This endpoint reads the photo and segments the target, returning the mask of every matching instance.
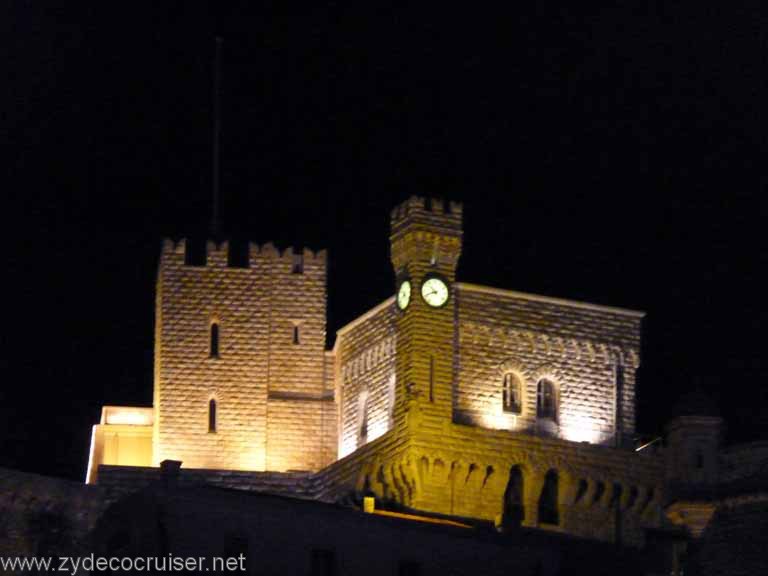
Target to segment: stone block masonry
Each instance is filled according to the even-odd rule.
[[[635,427],[635,372],[639,365],[640,324],[643,313],[560,300],[466,284],[458,284],[457,297],[459,341],[456,360],[457,384],[454,396],[454,420],[490,428],[548,434],[575,441],[603,444],[622,444],[620,437],[631,438]],[[537,417],[537,384],[542,379],[548,379],[555,387],[555,418],[546,429]],[[502,404],[502,382],[506,373],[512,373],[522,385],[520,411],[504,412]],[[621,382],[617,381],[617,370],[621,370]]]
[[[335,410],[332,380],[327,379],[325,344],[326,288],[326,253],[306,250],[296,255],[291,249],[281,252],[270,244],[250,247],[248,268],[228,267],[227,245],[208,244],[206,266],[190,266],[185,261],[185,243],[164,242],[157,285],[154,464],[166,459],[180,460],[192,468],[218,468],[238,470],[293,469],[315,469],[336,458],[324,445],[323,439],[328,430],[335,429]],[[273,432],[278,424],[286,439]]]
[[[339,454],[342,458],[367,442],[377,438],[390,430],[393,426],[394,406],[396,395],[395,359],[396,345],[394,318],[394,299],[390,298],[338,332],[335,349],[338,365],[338,399],[341,407],[339,433]],[[363,425],[365,434],[361,434]]]
[[[157,283],[153,418],[142,434],[152,428],[152,462],[181,461],[192,476],[211,480],[220,470],[224,483],[242,483],[245,489],[279,485],[301,496],[336,502],[357,502],[371,492],[384,502],[421,511],[513,525],[512,515],[519,524],[606,541],[619,540],[641,546],[645,527],[659,527],[664,496],[664,459],[627,449],[635,431],[635,373],[640,363],[641,312],[455,282],[462,247],[463,206],[414,196],[392,211],[390,255],[396,283],[408,279],[413,289],[409,304],[401,310],[392,297],[339,330],[333,350],[326,350],[326,254],[250,245],[247,267],[228,266],[228,245],[208,243],[206,265],[189,265],[184,241],[163,244]],[[420,291],[432,277],[445,284],[449,297],[438,305],[427,302]],[[113,466],[99,482],[123,483],[122,471]],[[97,464],[137,464],[101,459]],[[505,389],[505,375],[514,375],[514,382]],[[291,474],[307,472],[297,484]],[[279,473],[288,473],[284,487]]]

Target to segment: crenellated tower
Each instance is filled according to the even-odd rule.
[[[181,460],[186,468],[207,468],[245,470],[318,469],[334,459],[335,415],[331,380],[326,377],[325,329],[326,315],[326,252],[279,250],[270,244],[250,247],[247,267],[233,267],[228,264],[228,244],[207,243],[207,260],[205,266],[190,265],[185,258],[185,241],[164,243],[158,273],[156,299],[155,367],[153,444],[155,465],[166,459]]]
[[[396,420],[408,421],[411,435],[416,434],[422,427],[433,430],[443,429],[450,424],[452,415],[452,394],[457,341],[455,281],[456,270],[462,247],[462,205],[453,202],[446,204],[441,200],[412,197],[391,212],[391,259],[396,276],[397,306],[397,349],[396,370],[400,399],[396,408]]]

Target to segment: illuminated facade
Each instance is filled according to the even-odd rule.
[[[643,313],[456,282],[456,269],[462,250],[462,205],[413,197],[392,211],[390,240],[396,294],[338,331],[333,350],[326,350],[326,253],[279,251],[271,245],[250,247],[248,268],[228,266],[227,245],[208,245],[206,266],[185,264],[185,243],[164,242],[158,273],[156,311],[154,407],[150,408],[106,408],[93,433],[87,482],[96,482],[100,465],[156,467],[164,460],[182,461],[185,469],[288,472],[311,471],[311,495],[332,502],[373,493],[379,500],[417,511],[488,520],[501,525],[538,527],[595,539],[643,545],[645,530],[662,526],[666,471],[665,459],[655,450],[635,451],[635,374],[640,362],[640,332]],[[679,450],[693,450],[684,434]]]

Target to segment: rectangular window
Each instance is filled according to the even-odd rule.
[[[212,323],[210,327],[210,357],[215,358],[219,358],[219,325],[216,323]]]
[[[429,401],[434,403],[434,357],[430,355],[429,376]]]
[[[299,326],[294,326],[293,329],[293,344],[296,345],[300,344],[300,337]]]
[[[513,373],[506,373],[503,378],[503,387],[502,391],[503,409],[505,412],[516,413],[520,413],[522,404],[520,380]]]
[[[209,402],[208,427],[208,433],[215,433],[217,424],[217,403],[215,399],[211,399]]]
[[[538,382],[537,389],[537,417],[551,419],[556,419],[556,401],[554,384],[548,380],[543,379]]]

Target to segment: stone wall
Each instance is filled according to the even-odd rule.
[[[15,557],[78,556],[89,552],[90,534],[99,517],[112,500],[110,492],[100,487],[88,486],[75,482],[0,468],[0,557],[7,558]]]
[[[317,468],[336,457],[323,447],[324,432],[336,420],[331,381],[326,379],[325,328],[326,302],[326,252],[297,254],[289,249],[281,253],[271,245],[250,247],[248,268],[229,267],[227,245],[207,244],[207,265],[195,267],[185,263],[185,243],[164,242],[157,282],[155,405],[155,465],[165,459],[181,460],[189,467],[246,470]],[[218,325],[219,354],[211,354],[211,325]],[[216,431],[209,432],[209,401],[216,401]],[[291,439],[289,444],[279,439],[274,432],[278,428]]]
[[[505,510],[511,470],[519,466],[523,480],[521,525],[566,533],[601,541],[618,541],[635,546],[644,546],[644,528],[657,528],[663,524],[662,505],[664,501],[664,460],[655,456],[588,444],[453,424],[445,428],[441,434],[432,436],[423,429],[411,438],[403,436],[398,445],[396,434],[388,434],[369,449],[358,451],[320,472],[314,479],[323,479],[323,485],[330,486],[340,482],[351,489],[353,475],[357,474],[355,489],[359,497],[363,490],[370,490],[379,498],[412,509],[435,513],[483,520],[508,525]],[[539,504],[547,473],[552,471],[558,476],[557,505],[559,519],[557,523],[549,523],[539,516]],[[418,427],[418,415],[412,414],[409,419]]]
[[[394,319],[394,299],[390,298],[339,331],[334,349],[337,360],[337,371],[340,413],[339,438],[339,456],[346,456],[366,442],[376,439],[391,429],[396,389],[395,372],[396,341]],[[361,426],[367,409],[367,437],[361,438]]]
[[[749,576],[768,573],[768,561],[765,556],[768,545],[768,491],[744,497],[730,498],[719,504],[718,508],[700,539],[691,546],[690,559],[691,574],[703,576],[727,575],[732,576]]]
[[[324,499],[356,498],[369,491],[398,505],[438,513],[503,522],[511,470],[518,466],[524,482],[522,523],[599,539],[642,543],[642,526],[658,526],[663,492],[663,460],[618,448],[635,434],[635,372],[638,367],[642,313],[453,282],[461,248],[462,206],[413,197],[392,212],[391,256],[396,275],[413,282],[413,298],[407,310],[399,311],[391,297],[340,330],[332,352],[325,351],[326,253],[279,251],[271,245],[250,247],[248,268],[229,267],[227,247],[208,244],[206,266],[187,265],[184,244],[164,243],[158,278],[154,446],[154,464],[166,459],[182,460],[185,468],[263,471],[321,470],[311,478],[313,497]],[[428,307],[419,294],[421,283],[438,272],[451,288],[451,298],[441,307]],[[557,474],[559,521],[545,523],[537,509],[547,475]],[[514,373],[524,388],[520,414],[502,410],[503,374]],[[537,417],[537,382],[545,377],[555,384],[555,418]],[[216,401],[216,431],[208,431],[209,401]],[[219,327],[219,353],[211,354],[211,325]]]
[[[318,470],[335,459],[336,453],[335,437],[336,433],[336,408],[332,393],[326,397],[270,394],[268,409],[267,470],[277,471],[294,470]]]
[[[184,488],[206,486],[290,496],[296,498],[314,498],[312,472],[266,472],[200,469],[190,469],[183,467],[178,470],[174,480],[176,486]],[[124,495],[133,493],[162,482],[165,477],[162,468],[102,465],[99,470],[99,486],[112,494]]]
[[[459,422],[494,428],[548,434],[571,440],[602,444],[616,443],[616,418],[620,418],[622,435],[629,439],[635,431],[635,372],[639,364],[640,313],[464,284],[458,284],[456,292],[459,332],[459,343],[456,362],[457,384],[454,393],[454,419]],[[545,377],[556,385],[556,417],[554,422],[541,422],[536,418],[537,382]],[[502,381],[508,371],[522,382],[523,400],[521,413],[504,412],[502,408]],[[623,381],[620,387],[620,405],[617,412],[617,369],[623,370]]]
[[[98,469],[101,464],[137,466],[152,466],[152,425],[128,425],[100,424],[93,426],[86,482],[90,484],[97,482]]]
[[[643,527],[657,527],[661,521],[661,505],[664,500],[663,460],[652,456],[644,456],[631,451],[505,431],[453,424],[438,437],[421,430],[412,444],[411,459],[417,462],[419,482],[414,507],[425,510],[505,522],[504,513],[512,468],[519,467],[523,481],[522,503],[523,507],[522,526],[535,526],[600,540],[613,541],[618,539],[638,546],[643,544]],[[554,525],[540,515],[539,506],[544,490],[545,477],[550,471],[557,475],[557,503],[559,519]]]
[[[297,574],[367,574],[371,575],[418,574],[554,575],[558,573],[560,552],[553,552],[552,542],[531,539],[521,542],[512,541],[498,534],[435,522],[419,521],[376,514],[366,514],[351,508],[263,495],[206,488],[150,489],[127,499],[106,516],[99,532],[98,552],[109,557],[116,554],[111,544],[121,532],[128,545],[118,551],[120,555],[143,557],[213,557],[246,557],[246,574],[292,575]]]
[[[411,305],[400,313],[390,300],[340,331],[336,349],[340,383],[341,455],[351,455],[317,475],[351,486],[351,475],[356,473],[355,492],[372,491],[380,498],[405,507],[441,514],[503,522],[511,468],[520,466],[524,487],[524,524],[607,541],[623,540],[639,546],[643,544],[643,527],[660,525],[664,475],[662,459],[611,446],[624,444],[634,433],[635,371],[639,364],[640,328],[642,313],[464,284],[453,284],[451,299],[441,308],[430,308],[421,299],[418,288],[427,276],[437,271],[451,284],[461,248],[461,210],[415,198],[393,211],[391,256],[396,273],[410,278],[415,288]],[[372,447],[359,450],[361,412],[371,379],[382,393],[390,369],[396,372],[393,432]],[[519,416],[502,413],[502,377],[505,372],[514,372],[524,383],[523,411]],[[556,419],[544,423],[536,415],[536,383],[546,377],[556,385]],[[538,506],[548,472],[557,475],[558,522],[549,522],[539,514]],[[393,332],[395,337],[392,362],[379,350]],[[376,398],[383,407],[384,393]]]
[[[768,440],[733,445],[720,452],[719,477],[720,482],[731,482],[758,477],[768,478]]]

